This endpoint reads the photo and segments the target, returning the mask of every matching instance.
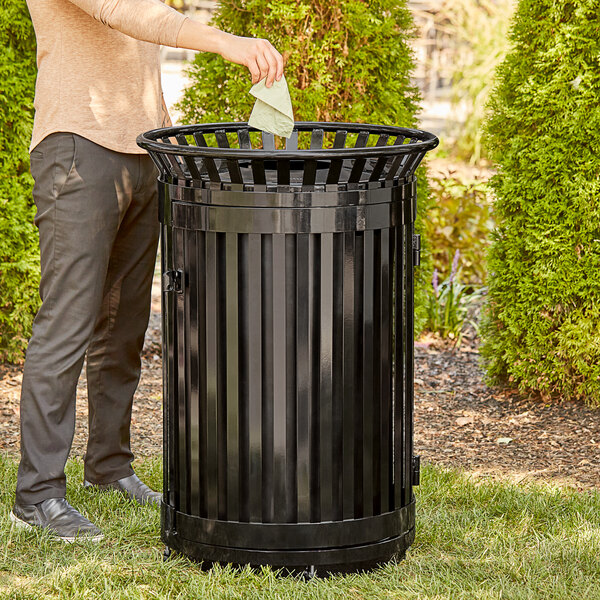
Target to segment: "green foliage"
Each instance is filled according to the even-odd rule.
[[[33,223],[34,210],[31,197],[32,179],[29,173],[29,159],[28,150],[33,119],[33,100],[36,70],[35,59],[35,39],[25,0],[0,0],[0,243],[0,360],[16,361],[21,358],[39,300],[37,293],[39,274],[37,251],[37,232]]]
[[[458,156],[474,163],[487,156],[483,142],[483,126],[486,105],[494,84],[493,72],[504,58],[509,46],[508,35],[515,4],[515,0],[447,0],[443,6],[441,13],[449,22],[449,28],[453,36],[461,45],[461,51],[457,53],[453,69],[453,99],[455,106],[460,112],[464,112],[464,120],[456,133],[456,143],[454,151]]]
[[[420,266],[416,267],[414,273],[414,292],[415,300],[414,319],[415,337],[424,330],[427,318],[427,310],[428,294],[433,266],[430,242],[424,230],[429,212],[433,206],[428,184],[426,166],[421,166],[417,169],[418,187],[417,197],[418,205],[418,212],[415,224],[415,232],[421,235],[422,252]]]
[[[490,189],[486,181],[480,177],[468,177],[456,171],[449,171],[429,176],[429,185],[432,202],[425,225],[425,234],[430,244],[434,267],[442,274],[449,274],[453,253],[458,250],[461,256],[461,270],[463,282],[470,284],[484,284],[486,276],[485,256],[490,244],[490,235],[494,227],[491,215],[492,205]]]
[[[454,340],[456,346],[459,346],[462,340],[463,330],[468,314],[469,305],[482,294],[471,286],[463,284],[460,280],[460,271],[458,267],[460,258],[460,251],[456,249],[450,274],[444,281],[440,283],[438,269],[434,268],[432,279],[432,288],[428,296],[426,330],[439,334],[444,339]]]
[[[319,0],[314,2],[291,0],[223,0],[212,22],[216,27],[237,35],[267,38],[283,54],[286,61],[286,74],[296,121],[318,121],[361,122],[415,127],[419,93],[409,79],[414,60],[406,41],[414,35],[412,17],[406,6],[406,0],[380,0],[368,3],[357,0]],[[247,68],[227,63],[216,54],[198,54],[187,72],[192,83],[177,108],[184,114],[183,122],[247,121],[255,99],[248,93],[251,84]],[[424,239],[424,261],[416,273],[416,330],[422,328],[426,315],[425,291],[431,274],[431,265]],[[421,232],[423,215],[429,206],[425,168],[419,170],[419,215],[415,229]]]
[[[538,392],[544,396],[559,395],[565,398],[580,398],[600,406],[600,145],[600,28],[598,0],[581,0],[576,3],[560,0],[520,0],[511,37],[513,47],[498,72],[499,83],[491,102],[492,113],[488,127],[490,146],[499,171],[493,182],[497,198],[495,216],[498,226],[489,255],[489,301],[482,330],[485,338],[483,349],[489,377],[494,380],[509,378],[524,391]]]

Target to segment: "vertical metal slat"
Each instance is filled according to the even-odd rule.
[[[201,175],[199,170],[195,162],[195,158],[191,156],[182,155],[183,160],[187,166],[189,171],[192,178],[197,180],[201,180]],[[186,138],[183,134],[178,134],[176,138],[179,144],[183,146],[189,146],[188,142]]]
[[[163,500],[171,506],[178,506],[175,496],[176,484],[178,480],[177,469],[176,434],[176,420],[177,386],[175,356],[178,346],[178,338],[176,304],[174,295],[169,292],[163,291],[161,295],[162,305],[161,310],[163,334],[162,348],[163,360],[163,398],[167,400],[163,402]],[[161,231],[161,273],[174,269],[173,258],[173,228],[162,224]],[[166,203],[164,195],[160,192],[158,201]],[[165,224],[170,219],[166,213],[164,219]],[[165,212],[170,209],[170,203],[165,208]]]
[[[334,284],[334,246],[333,241],[335,233],[321,234],[320,271],[320,331],[319,374],[320,378],[319,385],[320,390],[319,407],[320,442],[320,516],[322,521],[333,521],[336,517],[334,510],[334,489],[336,481],[333,465],[335,449],[333,445],[335,439],[334,434],[334,419],[338,419],[333,408],[334,378],[333,367],[333,339],[334,317],[333,310],[335,289]]]
[[[405,224],[405,310],[405,329],[404,333],[405,347],[405,375],[404,412],[405,416],[404,431],[404,505],[410,504],[412,491],[412,461],[413,447],[412,430],[413,426],[414,366],[414,272],[412,243],[414,230],[413,222],[411,221]]]
[[[356,184],[360,182],[361,177],[363,173],[366,162],[366,158],[354,158],[352,161],[353,166],[348,181],[348,183]],[[369,132],[363,131],[357,137],[354,148],[359,148],[366,147],[369,139]]]
[[[238,234],[234,233],[227,233],[225,243],[226,280],[225,285],[226,319],[226,328],[225,335],[227,348],[226,367],[227,384],[226,388],[227,416],[227,510],[228,518],[232,520],[240,520],[240,498],[239,473],[240,467],[239,444],[239,376],[238,343],[239,334],[237,285],[238,281],[238,246],[237,242]]]
[[[217,251],[217,232],[205,232],[206,244],[206,338],[206,408],[207,486],[206,490],[207,504],[207,517],[213,519],[218,519],[218,460],[219,456],[218,437],[218,331],[217,325],[219,316],[218,304]]]
[[[261,132],[262,138],[263,149],[266,150],[275,150],[275,143],[274,136],[272,133],[264,132],[265,131]]]
[[[309,354],[311,381],[310,399],[310,434],[309,438],[310,448],[310,520],[318,523],[321,519],[320,486],[321,443],[320,426],[322,393],[320,385],[321,353],[320,343],[321,337],[321,262],[322,258],[321,247],[321,235],[312,233],[309,237],[309,260],[308,264],[309,274]]]
[[[374,414],[379,411],[380,397],[374,394],[374,359],[375,355],[374,332],[375,323],[374,306],[376,301],[374,276],[375,270],[375,248],[374,233],[371,229],[363,233],[364,243],[362,278],[362,298],[363,302],[362,325],[362,420],[363,438],[362,447],[362,463],[363,475],[362,484],[363,510],[362,517],[372,516],[374,509],[374,488],[373,484],[374,462],[374,437],[373,432]]]
[[[334,514],[332,520],[342,520],[344,516],[344,405],[344,368],[345,364],[344,345],[344,330],[345,326],[344,313],[344,287],[345,233],[334,233],[333,238],[333,309],[332,320],[333,324],[332,339],[332,410],[334,417],[332,435],[332,493]]]
[[[151,151],[149,153],[151,158],[155,165],[158,169],[160,173],[162,178],[168,178],[171,174],[171,170],[169,162],[165,158],[164,154]]]
[[[250,367],[249,356],[252,349],[250,343],[250,321],[251,317],[248,304],[250,277],[248,261],[249,234],[239,234],[238,239],[238,272],[237,299],[239,315],[238,342],[238,355],[239,375],[238,386],[239,444],[239,520],[243,522],[249,522],[251,518],[249,499],[251,486],[255,485],[255,481],[251,481],[250,463],[250,441],[249,437],[250,419]]]
[[[261,241],[261,318],[262,380],[261,384],[262,398],[262,521],[268,523],[274,520],[274,508],[277,501],[274,495],[274,396],[273,373],[274,367],[272,358],[273,354],[274,334],[272,317],[273,313],[273,237],[269,235],[262,235]]]
[[[260,159],[255,159],[251,161],[251,166],[255,191],[259,191],[260,187],[266,186],[266,176],[265,169],[264,160]]]
[[[370,161],[374,164],[373,169],[369,178],[369,181],[375,181],[379,180],[388,160],[388,156],[383,156],[385,157],[381,157],[375,161]],[[376,142],[376,146],[379,147],[386,146],[389,138],[389,134],[381,134]]]
[[[287,454],[287,376],[286,367],[288,351],[286,341],[287,324],[286,303],[286,257],[285,234],[273,234],[272,267],[273,271],[272,300],[272,323],[273,341],[272,350],[273,366],[272,370],[273,384],[273,475],[274,481],[273,488],[275,497],[274,510],[274,520],[279,523],[288,521],[288,507],[292,500],[287,484],[288,459]]]
[[[198,232],[192,231],[187,232],[188,242],[189,278],[188,276],[189,294],[185,309],[186,317],[190,332],[189,342],[186,346],[186,379],[188,391],[190,430],[189,448],[190,464],[190,509],[193,514],[199,514],[200,508],[200,497],[203,491],[200,481],[200,472],[202,467],[200,463],[200,416],[199,412],[200,402],[200,386],[204,383],[199,380],[199,341],[198,337],[199,325],[199,315],[198,308],[199,296],[198,283],[199,275],[197,251],[198,243]]]
[[[399,165],[394,166],[396,160],[401,157],[396,156],[396,157],[388,157],[384,170],[383,175],[384,180],[390,180],[394,178],[396,172]],[[402,135],[398,135],[394,140],[392,144],[393,146],[402,145],[406,138]]]
[[[197,257],[198,281],[197,291],[198,295],[197,312],[198,329],[197,333],[198,343],[198,361],[199,405],[198,409],[199,421],[199,459],[200,467],[199,478],[200,482],[199,499],[199,512],[200,516],[206,517],[208,513],[207,508],[207,492],[209,488],[207,462],[208,451],[207,440],[207,429],[208,425],[207,414],[207,350],[206,327],[206,307],[207,303],[206,290],[206,232],[197,232],[195,253]]]
[[[404,480],[403,464],[404,446],[404,328],[403,322],[405,305],[404,300],[405,289],[404,284],[404,254],[402,228],[397,226],[394,230],[395,237],[394,246],[394,280],[395,304],[393,321],[394,345],[394,354],[393,419],[394,427],[393,431],[394,451],[394,509],[403,507],[403,492],[402,488]]]
[[[379,374],[380,379],[381,411],[379,431],[381,450],[381,512],[388,512],[392,510],[393,502],[391,497],[393,476],[393,465],[394,449],[392,437],[393,424],[392,395],[393,384],[392,377],[392,366],[393,358],[392,354],[393,334],[392,328],[394,289],[392,285],[393,251],[393,230],[385,229],[381,231],[381,269],[380,273],[381,321],[381,366]]]
[[[228,404],[227,399],[228,384],[227,379],[227,350],[226,341],[227,337],[226,276],[227,269],[226,240],[226,234],[219,231],[216,235],[217,299],[217,321],[216,325],[217,335],[217,490],[218,498],[217,502],[218,518],[224,521],[227,517],[227,430],[228,426],[227,417]]]
[[[286,299],[286,362],[286,445],[287,449],[286,496],[289,499],[286,522],[298,522],[298,481],[297,474],[298,462],[296,416],[298,402],[297,395],[297,374],[296,369],[298,353],[297,342],[296,316],[297,304],[297,244],[298,236],[293,234],[285,234],[285,277]]]
[[[219,173],[214,159],[210,157],[203,157],[203,161],[205,166],[211,182],[215,184],[221,184],[221,178]],[[204,136],[201,132],[195,132],[193,136],[198,146],[204,148],[209,147]]]
[[[277,184],[280,186],[290,186],[290,160],[277,159]]]
[[[298,148],[298,130],[294,129],[290,137],[286,139],[286,147],[285,145],[286,150],[297,150]]]
[[[343,159],[340,158],[336,159],[332,159],[328,173],[326,183],[331,185],[339,183],[343,163]],[[347,131],[341,130],[336,132],[333,145],[333,149],[340,149],[345,147],[347,135]]]
[[[413,166],[417,164],[420,159],[418,153],[417,155],[407,154],[404,161],[398,174],[398,178],[401,179],[413,173]],[[418,141],[416,138],[410,139],[410,143],[414,143]]]
[[[189,470],[187,449],[188,445],[187,432],[187,393],[185,364],[186,360],[187,332],[185,317],[185,293],[177,296],[177,422],[176,435],[177,457],[178,495],[180,511],[189,511],[189,489],[188,476]],[[177,228],[174,232],[176,262],[178,258],[183,266],[187,262],[185,238],[185,232]]]
[[[323,145],[324,133],[324,129],[314,129],[311,134],[310,149],[322,149]]]
[[[363,396],[365,383],[362,370],[364,365],[363,360],[364,350],[363,327],[364,315],[364,297],[365,293],[364,286],[364,232],[355,232],[354,267],[354,320],[353,324],[354,366],[353,373],[354,377],[352,398],[354,415],[354,518],[362,518],[364,514],[363,489],[364,478],[363,447],[364,427]]]
[[[239,145],[241,149],[251,149],[251,142],[249,133],[249,129],[239,129],[237,133]]]
[[[306,159],[304,162],[304,168],[303,175],[302,186],[305,191],[310,191],[315,184],[316,180],[317,168],[317,161],[314,159]]]
[[[382,462],[382,455],[385,451],[384,442],[381,436],[382,415],[384,411],[384,397],[382,390],[381,371],[383,367],[382,363],[389,360],[388,356],[382,353],[383,338],[386,334],[382,326],[382,292],[381,279],[382,259],[381,255],[382,247],[382,230],[375,230],[371,233],[373,238],[372,277],[373,300],[372,339],[372,377],[371,388],[374,401],[372,419],[370,426],[370,434],[372,442],[372,464],[370,468],[373,491],[373,514],[379,514],[383,513],[382,504],[382,489],[383,485],[381,468]],[[366,282],[364,287],[369,288]]]
[[[248,497],[251,522],[262,522],[262,467],[263,463],[262,452],[262,338],[261,284],[262,274],[261,249],[261,234],[249,234],[248,245],[248,274],[249,278],[246,301],[248,308],[248,356],[249,412],[248,418],[249,432],[249,455],[250,463],[249,467],[250,487]]]
[[[343,291],[343,390],[342,398],[343,406],[341,418],[343,426],[343,519],[351,519],[355,517],[354,482],[355,435],[354,428],[354,387],[355,379],[354,374],[356,366],[355,362],[354,333],[355,310],[354,303],[355,297],[354,288],[355,278],[354,273],[355,237],[353,232],[347,232],[343,234],[344,243],[343,254],[344,258],[342,287]]]
[[[236,158],[228,158],[226,161],[230,177],[231,183],[241,185],[243,184],[243,179],[238,161]],[[217,130],[215,133],[216,140],[220,148],[230,148],[229,140],[225,131],[226,130]]]
[[[297,398],[296,415],[297,439],[297,474],[298,496],[298,522],[310,522],[310,438],[311,408],[310,398],[311,388],[310,334],[309,330],[310,308],[311,304],[310,275],[307,265],[309,264],[309,234],[297,234],[296,289],[296,343],[297,347],[296,370],[296,394]]]
[[[179,161],[181,160],[179,156],[168,153],[163,153],[171,167],[173,173],[177,178],[188,179],[184,173],[182,166]],[[173,146],[171,141],[168,137],[164,137],[157,140],[163,143]]]

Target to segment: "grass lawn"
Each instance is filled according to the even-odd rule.
[[[82,463],[70,460],[68,499],[102,528],[106,538],[99,544],[62,544],[43,534],[11,528],[9,517],[16,475],[16,460],[0,455],[0,597],[12,600],[45,598],[160,599],[190,598],[341,599],[555,599],[600,600],[600,492],[579,492],[566,488],[470,479],[461,473],[424,466],[421,485],[417,490],[417,536],[404,561],[388,565],[368,574],[347,575],[306,582],[278,575],[268,568],[258,571],[217,567],[205,573],[181,555],[164,563],[159,537],[159,510],[148,507],[138,507],[114,493],[91,493],[81,488]],[[162,475],[159,459],[137,461],[136,470],[146,481],[159,488]]]

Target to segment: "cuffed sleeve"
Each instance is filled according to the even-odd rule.
[[[139,40],[173,47],[177,47],[177,37],[181,28],[187,17],[167,6],[160,0],[69,0],[75,5],[95,19],[105,25],[129,36]]]

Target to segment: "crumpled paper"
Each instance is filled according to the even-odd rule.
[[[275,80],[269,89],[265,84],[266,78],[254,85],[250,90],[250,94],[257,98],[248,122],[249,125],[263,131],[287,138],[291,136],[294,126],[294,119],[291,100],[285,76],[279,81]]]

